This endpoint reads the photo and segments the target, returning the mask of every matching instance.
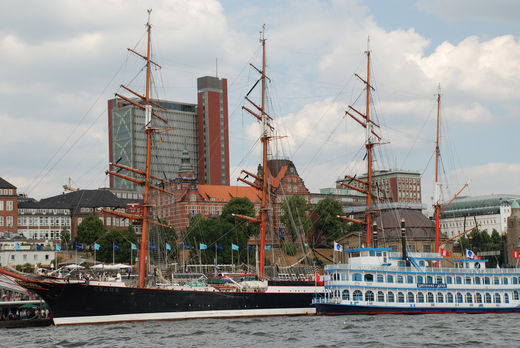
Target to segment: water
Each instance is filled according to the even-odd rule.
[[[420,346],[439,347],[489,347],[512,346],[516,340],[516,323],[520,317],[519,314],[481,314],[477,315],[457,314],[447,315],[395,315],[322,317],[318,316],[232,319],[205,319],[197,320],[109,324],[16,329],[0,329],[0,347],[140,347],[245,347],[345,347],[349,346],[364,347],[416,347]]]

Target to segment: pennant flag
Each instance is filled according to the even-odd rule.
[[[58,244],[55,245],[55,250],[57,251],[61,251],[61,246]]]
[[[466,249],[466,257],[470,259],[474,259],[475,257],[475,253],[472,251],[468,249]]]
[[[231,246],[232,246],[232,250],[237,250],[238,251],[239,250],[239,246],[232,243]]]
[[[281,227],[279,227],[278,230],[278,238],[281,239],[283,238],[283,231]]]
[[[270,245],[267,245],[263,248],[266,250],[270,250],[271,249]]]
[[[120,249],[118,244],[116,243],[114,243],[113,246],[115,251],[119,251]]]
[[[76,250],[83,250],[83,244],[81,243],[76,243],[75,246]]]
[[[202,243],[200,243],[199,248],[200,246],[200,250],[204,250],[207,249],[207,245]]]
[[[337,243],[334,240],[334,250],[337,251],[341,252],[343,249],[341,244]]]
[[[166,250],[171,250],[171,245],[167,243],[166,244]]]
[[[36,244],[36,250],[41,251],[42,249],[43,244]]]
[[[450,257],[450,253],[446,250],[442,248],[440,248],[440,253],[441,257]]]
[[[223,250],[224,248],[224,247],[218,244],[216,244],[216,249],[219,250]]]
[[[21,244],[17,243],[15,245],[15,250],[20,250],[20,245]]]
[[[149,249],[152,250],[156,250],[157,248],[155,244],[149,244]]]
[[[131,243],[131,250],[137,250],[137,248],[135,244],[133,243]]]
[[[248,245],[248,250],[253,250],[253,247],[250,245]]]
[[[96,251],[100,249],[100,245],[98,243],[94,243],[94,247]]]
[[[183,244],[183,249],[188,250],[192,249],[191,248],[189,245]]]
[[[520,254],[519,254],[518,250],[514,249],[513,250],[513,258],[518,259],[520,258]]]

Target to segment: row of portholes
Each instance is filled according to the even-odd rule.
[[[449,292],[445,294],[441,292],[434,293],[430,292],[425,293],[421,292],[416,293],[410,292],[406,293],[402,292],[395,293],[391,291],[387,292],[386,297],[384,291],[378,291],[376,296],[372,290],[368,290],[363,294],[361,290],[356,290],[351,295],[349,289],[342,290],[344,291],[337,290],[326,292],[325,297],[347,300],[362,301],[368,301],[387,302],[391,303],[395,302],[402,303],[451,303],[503,303],[509,303],[510,297],[509,293],[504,293],[503,296],[499,293],[484,293],[484,296],[479,292],[474,294],[469,292],[464,294],[460,292],[454,293]],[[512,295],[514,300],[519,300],[519,291],[514,290]]]
[[[437,283],[475,285],[492,285],[508,285],[510,282],[508,277],[491,277],[487,276],[483,277],[479,276],[423,276],[419,275],[415,276],[409,275],[398,275],[388,274],[385,276],[379,273],[376,277],[376,281],[379,283],[398,283],[419,284],[432,284]],[[365,274],[357,273],[352,273],[352,281],[357,281],[374,282],[374,275],[370,273]],[[346,281],[349,273],[343,272],[341,273],[331,273],[331,280],[336,281],[342,280]],[[519,283],[519,277],[511,277],[511,283],[515,285]]]

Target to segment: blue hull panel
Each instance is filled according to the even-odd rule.
[[[345,305],[321,303],[316,303],[316,315],[323,315],[372,314],[424,314],[447,313],[465,313],[469,314],[488,313],[507,313],[520,312],[520,307],[498,308],[481,307],[473,308],[447,307],[432,308],[424,307],[390,307],[368,306]]]

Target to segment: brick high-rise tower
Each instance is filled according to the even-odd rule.
[[[227,79],[209,76],[197,78],[198,102],[198,130],[199,152],[199,183],[209,185],[230,185],[228,119],[227,90]]]

